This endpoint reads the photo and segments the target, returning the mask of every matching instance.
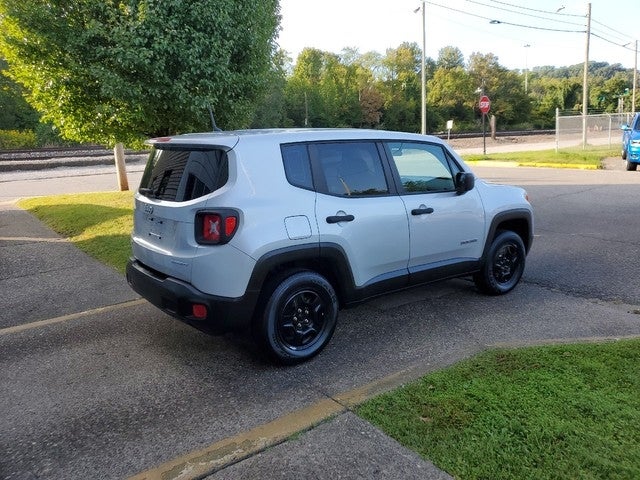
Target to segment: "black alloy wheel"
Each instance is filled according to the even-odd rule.
[[[524,271],[526,252],[521,237],[514,232],[510,231],[502,231],[497,234],[490,247],[481,271],[474,275],[474,280],[477,287],[486,294],[497,295],[507,293],[517,285],[521,278]]]
[[[337,323],[338,303],[334,289],[326,279],[317,273],[309,271],[301,271],[284,278],[275,288],[266,304],[260,325],[260,339],[267,352],[280,363],[291,364],[306,360],[316,355],[326,346],[333,334]]]

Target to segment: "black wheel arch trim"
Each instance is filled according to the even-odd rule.
[[[257,260],[248,284],[247,292],[260,293],[270,274],[283,268],[307,268],[318,270],[322,274],[330,276],[329,280],[337,291],[339,298],[351,298],[354,294],[354,276],[349,264],[347,254],[340,245],[331,243],[315,243],[281,248],[268,252]]]
[[[508,226],[524,222],[526,225],[526,231],[522,232],[522,228],[512,229],[514,228],[507,228],[520,235],[524,244],[526,253],[528,254],[532,246],[534,231],[534,223],[531,210],[525,209],[515,209],[496,214],[492,220],[487,235],[482,258],[486,258],[492,241],[495,237],[498,230],[503,224]]]

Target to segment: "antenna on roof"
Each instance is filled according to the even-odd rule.
[[[209,112],[211,120],[212,126],[213,131],[216,132],[222,131],[221,129],[217,127],[211,105],[208,101],[207,105]]]

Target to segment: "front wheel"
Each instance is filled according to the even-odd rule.
[[[629,171],[636,171],[637,169],[638,164],[627,160],[626,165],[626,170]]]
[[[333,334],[337,323],[338,303],[333,286],[322,276],[312,271],[301,271],[284,278],[274,289],[257,324],[257,337],[264,348],[276,361],[286,364],[295,364],[309,359],[317,354],[327,345]]]
[[[492,242],[484,262],[480,271],[474,275],[474,281],[479,290],[490,295],[498,295],[507,293],[517,285],[521,278],[524,271],[526,254],[524,245],[520,236],[511,231],[503,231],[498,233]]]

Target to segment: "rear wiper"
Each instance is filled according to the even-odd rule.
[[[154,190],[150,188],[148,188],[140,187],[138,190],[139,193],[145,196],[150,197],[157,198],[157,192]]]

